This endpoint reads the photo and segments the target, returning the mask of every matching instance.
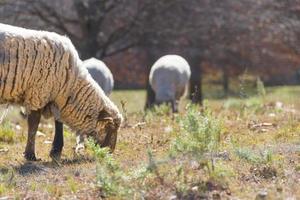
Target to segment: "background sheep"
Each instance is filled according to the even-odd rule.
[[[166,55],[157,60],[152,67],[150,71],[149,80],[151,86],[155,93],[155,103],[158,104],[165,102],[167,103],[171,103],[173,112],[178,112],[178,101],[184,94],[187,88],[188,84],[191,74],[190,67],[186,60],[180,56],[176,55]]]
[[[49,116],[53,115],[57,121],[67,124],[70,128],[83,135],[93,136],[97,143],[103,146],[108,146],[114,151],[117,136],[117,132],[121,123],[122,117],[117,108],[109,99],[95,81],[91,77],[86,69],[82,67],[82,63],[78,56],[77,52],[69,39],[54,33],[42,31],[35,31],[3,24],[0,24],[0,103],[7,103],[20,105],[24,106],[29,113],[28,120],[28,138],[25,153],[25,158],[29,160],[35,160],[35,136],[41,115]],[[55,135],[52,149],[50,153],[52,157],[60,157],[61,152],[57,151],[55,142],[60,139]]]
[[[89,72],[92,77],[100,86],[103,90],[106,95],[110,95],[113,89],[114,85],[113,75],[112,74],[108,67],[106,66],[104,62],[95,58],[91,58],[84,61],[83,62],[83,66],[87,68]]]
[[[83,62],[83,67],[84,67],[89,70],[88,71],[92,77],[99,85],[103,90],[106,95],[109,96],[113,90],[114,84],[113,76],[111,72],[104,62],[95,58],[91,58],[84,61]],[[84,149],[84,136],[80,134],[77,134],[76,141],[76,145],[75,152],[79,155],[80,151]],[[62,132],[57,134],[62,135]]]

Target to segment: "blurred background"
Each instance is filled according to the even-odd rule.
[[[217,94],[222,97],[231,94],[235,94],[235,90],[243,83],[248,82],[255,86],[258,77],[267,85],[287,85],[300,83],[300,1],[295,0],[179,0],[63,0],[0,0],[0,22],[35,29],[39,29],[56,32],[69,36],[79,52],[82,59],[93,57],[103,60],[111,70],[114,76],[116,89],[138,89],[147,87],[148,74],[151,66],[158,58],[166,54],[178,54],[186,58],[192,69],[191,88],[201,88],[201,83],[208,85],[215,85],[219,88]]]

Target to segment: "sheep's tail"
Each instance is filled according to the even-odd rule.
[[[1,115],[0,119],[0,123],[1,125],[3,121],[7,115],[7,114],[9,110],[9,104],[5,104],[6,107]]]

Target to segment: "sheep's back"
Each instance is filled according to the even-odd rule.
[[[0,103],[7,102],[25,105],[28,109],[35,110],[44,107],[47,103],[55,98],[55,96],[65,88],[67,82],[72,78],[71,65],[75,65],[74,57],[78,56],[72,44],[67,38],[54,33],[41,31],[35,31],[3,24],[0,24]]]
[[[165,96],[164,99],[169,98],[177,98],[183,94],[185,89],[187,85],[191,74],[189,65],[182,57],[175,55],[168,55],[162,57],[155,63],[151,69],[149,77],[149,81],[151,86],[155,92],[157,96]]]
[[[86,60],[83,62],[83,66],[87,68],[92,77],[100,86],[102,88],[106,95],[109,95],[111,92],[113,88],[114,83],[113,76],[111,72],[107,66],[106,67],[105,63],[100,60],[93,58],[89,58],[91,59]]]

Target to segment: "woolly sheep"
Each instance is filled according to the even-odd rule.
[[[122,116],[114,103],[110,101],[99,86],[92,78],[86,69],[82,67],[82,61],[79,59],[78,54],[70,40],[66,37],[51,32],[30,30],[23,28],[2,24],[0,24],[0,104],[8,103],[24,106],[29,113],[28,120],[28,138],[26,148],[24,153],[27,160],[36,160],[35,153],[35,136],[41,115],[48,117],[53,115],[57,122],[66,124],[78,133],[83,135],[92,136],[99,145],[104,146],[109,146],[113,152],[115,147],[118,131],[122,120]],[[54,140],[51,152],[51,157],[60,157],[60,152],[55,149],[56,145],[55,142],[59,143],[60,139],[56,134],[61,127],[56,127]]]
[[[83,66],[88,69],[88,70],[92,77],[100,86],[103,90],[106,95],[110,95],[113,89],[114,83],[113,76],[111,72],[104,62],[95,58],[91,58],[84,61],[83,62]]]
[[[155,94],[155,103],[158,104],[165,102],[167,103],[171,103],[173,112],[178,112],[178,102],[180,98],[185,94],[191,74],[190,67],[186,60],[180,56],[176,55],[166,55],[157,60],[152,67],[150,71],[149,80],[151,86]]]
[[[95,58],[91,58],[84,61],[82,66],[86,68],[92,77],[98,84],[102,89],[107,96],[108,96],[112,93],[114,83],[113,76],[111,72],[104,62]],[[60,123],[56,121],[55,124],[55,133],[56,131],[54,142],[54,146],[55,150],[52,151],[61,151],[63,144],[63,125]],[[75,151],[78,155],[83,148],[84,150],[84,138],[81,134],[77,134]],[[20,113],[23,117],[27,117],[25,113],[27,113],[25,111],[21,111]]]

